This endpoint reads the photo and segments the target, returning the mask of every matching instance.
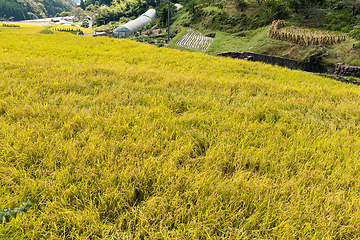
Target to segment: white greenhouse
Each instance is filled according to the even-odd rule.
[[[176,3],[174,4],[177,10],[178,10],[184,7],[180,4]]]
[[[155,9],[150,9],[136,19],[125,24],[117,28],[113,31],[113,34],[120,38],[130,36],[134,34],[138,31],[142,29],[154,19],[155,19],[155,13],[156,13]]]

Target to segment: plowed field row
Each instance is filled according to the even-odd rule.
[[[207,37],[205,36],[201,33],[197,31],[190,29],[185,33],[185,34],[178,39],[175,43],[178,46],[190,49],[192,49],[200,51],[206,51],[207,49],[211,44],[213,40],[213,38]]]

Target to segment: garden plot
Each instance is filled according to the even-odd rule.
[[[213,38],[207,37],[205,36],[201,33],[197,31],[190,29],[188,31],[175,42],[175,45],[186,48],[205,52],[207,49],[211,44],[213,40]]]

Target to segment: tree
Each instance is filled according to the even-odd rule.
[[[160,4],[157,10],[158,15],[160,24],[163,26],[165,26],[167,25],[168,11],[168,7],[166,2],[164,2]],[[175,14],[176,10],[176,8],[174,4],[172,3],[170,3],[170,18]]]
[[[345,1],[347,5],[352,11],[352,15],[355,16],[357,12],[358,8],[359,4],[360,6],[360,1],[358,0],[347,0]]]
[[[81,7],[84,11],[85,9],[85,2],[82,0],[80,2],[80,9]]]
[[[302,9],[304,6],[304,0],[289,0],[289,7],[297,13],[299,13],[300,9]]]
[[[63,17],[70,16],[71,14],[71,12],[68,12],[64,11],[60,13],[60,16]]]
[[[74,8],[71,13],[73,15],[79,19],[82,19],[82,17],[84,14],[84,10],[79,7],[75,8]]]
[[[234,3],[236,7],[241,9],[241,11],[244,11],[245,7],[246,9],[247,3],[244,1],[246,0],[234,0]]]
[[[264,0],[262,6],[261,4],[261,8],[265,11],[267,15],[269,20],[280,19],[286,17],[288,14],[288,9],[287,2],[282,0]]]
[[[22,20],[29,19],[29,16],[24,6],[12,0],[0,0],[0,18],[6,20],[10,20],[10,18],[13,20]],[[11,17],[6,17],[9,16]]]
[[[262,6],[262,5],[264,1],[265,0],[245,0],[247,1],[243,1],[245,2],[249,5],[251,5],[255,7],[259,7]]]
[[[224,11],[225,6],[225,2],[221,1],[223,2],[219,2],[217,5],[217,6],[220,10]]]
[[[188,10],[190,14],[191,14],[195,13],[198,9],[198,5],[197,5],[196,1],[193,0],[189,2],[186,6],[187,12]]]
[[[297,13],[301,12],[315,6],[316,5],[321,5],[326,1],[324,0],[289,0],[288,2],[290,9],[294,10]]]

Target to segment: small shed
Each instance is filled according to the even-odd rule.
[[[114,28],[113,34],[120,38],[130,36],[134,34],[138,31],[142,29],[154,19],[155,19],[155,13],[156,13],[155,9],[150,9],[136,19],[125,24],[115,29]]]

